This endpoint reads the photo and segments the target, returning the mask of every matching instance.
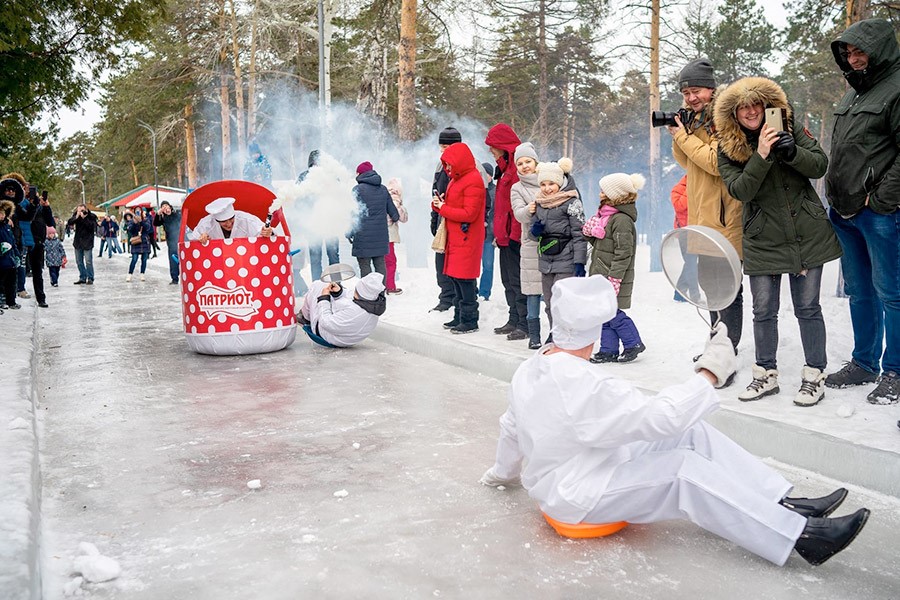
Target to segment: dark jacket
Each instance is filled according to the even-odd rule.
[[[624,310],[630,308],[635,274],[634,270],[636,251],[636,228],[637,210],[635,202],[616,205],[619,212],[612,215],[606,223],[604,238],[586,237],[592,248],[589,274],[622,280],[617,298],[618,308]]]
[[[10,246],[9,250],[0,254],[0,269],[15,269],[18,265],[18,259],[19,253],[16,244],[15,237],[7,219],[0,223],[0,243],[7,242]],[[2,290],[0,290],[0,300],[6,301],[2,294]]]
[[[849,217],[857,213],[865,206],[880,214],[894,213],[900,205],[900,66],[900,53],[894,29],[887,20],[869,19],[852,24],[831,46],[836,61],[853,89],[847,92],[836,108],[831,147],[831,165],[826,178],[826,196],[830,205],[842,216]],[[848,44],[855,45],[869,56],[868,68],[863,71],[853,71],[848,62],[841,54]]]
[[[173,208],[171,215],[164,215],[157,212],[154,218],[154,227],[163,227],[166,237],[167,246],[175,251],[179,239],[181,223],[181,211]]]
[[[539,243],[548,240],[550,236],[558,236],[565,245],[560,253],[555,255],[539,254],[538,261],[539,271],[544,274],[572,274],[574,270],[574,264],[586,265],[587,261],[587,244],[582,232],[582,228],[585,222],[583,203],[579,197],[575,196],[558,206],[551,208],[544,208],[537,202],[536,211],[532,218],[532,223],[539,221],[543,223],[544,229]],[[564,188],[560,191],[567,191],[576,192],[573,181],[571,189]]]
[[[352,255],[356,257],[377,257],[387,255],[389,250],[389,238],[387,220],[388,215],[394,221],[400,221],[400,215],[386,187],[381,184],[381,177],[376,171],[371,170],[356,176],[357,184],[353,189],[360,208],[357,224],[349,236],[352,241]]]
[[[308,168],[304,171],[299,174],[297,179],[297,183],[304,181],[308,174],[310,169],[314,166],[318,165],[319,160],[320,152],[319,150],[314,150],[309,153],[308,159]]]
[[[485,221],[486,225],[485,236],[485,241],[489,242],[493,240],[493,234],[492,227],[494,211],[494,206],[496,191],[496,186],[493,180],[493,174],[494,168],[492,164],[486,162],[482,164],[488,177],[489,181],[486,187],[485,198]]]
[[[450,179],[443,166],[443,162],[439,161],[434,176],[432,186],[432,195],[436,192],[438,196],[444,195],[450,182]],[[430,227],[432,235],[436,235],[440,220],[439,214],[434,210],[432,205],[431,214]]]
[[[793,123],[793,112],[782,89],[775,82],[764,78],[750,77],[737,80],[719,95],[715,113],[715,123],[718,136],[719,172],[728,189],[730,195],[743,203],[743,249],[744,271],[747,275],[797,274],[805,269],[818,267],[841,256],[842,252],[826,212],[810,181],[825,174],[828,162],[826,155],[812,135],[805,129],[798,130]],[[788,160],[773,150],[764,160],[758,152],[758,132],[747,132],[738,124],[735,114],[737,107],[747,104],[748,99],[759,99],[765,107],[782,108],[787,116],[788,129],[793,135],[797,151],[793,159]]]
[[[450,145],[442,154],[442,163],[449,166],[451,171],[451,180],[444,198],[445,202],[439,211],[446,223],[447,233],[443,273],[449,277],[466,280],[479,278],[484,239],[485,185],[470,148],[466,144],[459,142]]]
[[[74,227],[75,232],[73,240],[73,248],[83,250],[91,250],[94,246],[94,239],[98,223],[98,219],[92,212],[88,211],[84,217],[72,216],[67,223],[67,227]]]
[[[35,245],[43,244],[46,238],[47,227],[55,225],[55,220],[50,205],[45,206],[38,204],[36,208],[35,213],[30,225],[32,235]]]
[[[150,252],[150,238],[152,227],[148,219],[139,220],[135,219],[128,225],[128,230],[129,238],[141,235],[141,244],[132,244],[130,249],[132,254],[141,254]]]

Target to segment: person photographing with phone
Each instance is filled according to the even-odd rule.
[[[92,253],[95,234],[98,224],[98,219],[84,204],[80,204],[76,208],[72,216],[67,223],[67,227],[74,228],[73,246],[75,251],[75,258],[79,273],[79,278],[74,285],[91,285],[94,281],[93,257]]]
[[[729,193],[743,204],[743,245],[744,273],[749,276],[753,303],[753,321],[755,352],[752,381],[738,397],[741,401],[753,401],[779,392],[776,352],[778,345],[778,316],[782,275],[788,275],[794,310],[799,324],[806,365],[801,368],[801,384],[793,402],[799,406],[813,406],[823,398],[826,361],[826,331],[819,300],[823,265],[840,257],[842,252],[823,206],[810,181],[825,174],[828,164],[826,155],[810,132],[796,126],[792,109],[782,87],[766,78],[750,77],[736,81],[720,94],[713,116],[718,137],[718,169]]]

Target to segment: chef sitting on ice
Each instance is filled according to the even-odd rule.
[[[549,517],[567,523],[652,522],[684,518],[780,566],[794,549],[811,564],[821,564],[848,546],[865,524],[869,511],[863,508],[846,517],[826,518],[848,495],[844,488],[822,498],[788,498],[792,485],[779,474],[702,419],[719,406],[714,386],[721,386],[735,370],[735,355],[723,324],[719,323],[694,366],[695,377],[650,395],[588,361],[603,324],[615,316],[618,305],[612,285],[602,276],[563,279],[553,285],[553,343],[544,346],[518,368],[511,382],[508,409],[501,418],[495,464],[481,478],[483,485],[500,486],[521,483]]]
[[[204,242],[213,239],[245,238],[261,236],[266,237],[271,235],[272,229],[254,215],[234,209],[235,198],[223,197],[210,202],[205,208],[207,215],[200,220],[195,228],[190,234],[189,239]]]
[[[305,325],[309,325],[312,331],[329,343],[337,347],[349,347],[359,343],[366,339],[376,327],[379,316],[385,312],[386,306],[384,276],[377,272],[372,272],[359,280],[351,297],[338,282],[314,281],[305,295],[298,320]]]

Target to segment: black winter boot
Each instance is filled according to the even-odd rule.
[[[826,496],[815,498],[797,498],[785,497],[779,503],[789,509],[805,517],[816,517],[821,518],[826,517],[839,507],[848,495],[848,491],[844,488],[840,488]]]
[[[861,508],[853,514],[836,518],[824,518],[810,517],[805,528],[795,544],[795,550],[808,562],[813,565],[821,565],[835,555],[846,548],[855,538],[864,527],[870,514],[869,509]]]
[[[529,338],[528,349],[538,349],[542,346],[541,342],[540,319],[538,318],[527,319]]]
[[[618,358],[618,362],[631,362],[637,358],[638,354],[646,350],[646,346],[642,343],[637,344],[639,345],[624,349],[622,353]]]
[[[509,321],[501,327],[494,328],[494,333],[500,335],[506,335],[512,332],[516,329],[516,325]]]
[[[596,364],[614,362],[618,362],[619,355],[615,352],[607,352],[599,351],[590,358],[590,362]]]
[[[457,307],[454,311],[454,316],[452,320],[443,324],[443,329],[452,329],[460,324],[460,317],[459,310]]]
[[[451,333],[456,334],[464,334],[478,331],[478,325],[479,313],[476,307],[474,311],[460,310],[460,324],[450,329]]]
[[[528,339],[528,333],[522,329],[516,328],[515,330],[509,333],[506,337],[507,340],[514,341]]]

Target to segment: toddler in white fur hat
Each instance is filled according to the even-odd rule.
[[[600,206],[596,214],[584,224],[583,233],[591,247],[590,274],[605,276],[613,286],[617,296],[618,310],[615,316],[603,325],[600,341],[600,349],[590,360],[595,363],[614,362],[630,362],[646,349],[634,322],[623,310],[630,308],[634,276],[636,237],[635,223],[637,216],[636,201],[639,190],[644,187],[645,179],[639,174],[613,173],[600,179]]]

